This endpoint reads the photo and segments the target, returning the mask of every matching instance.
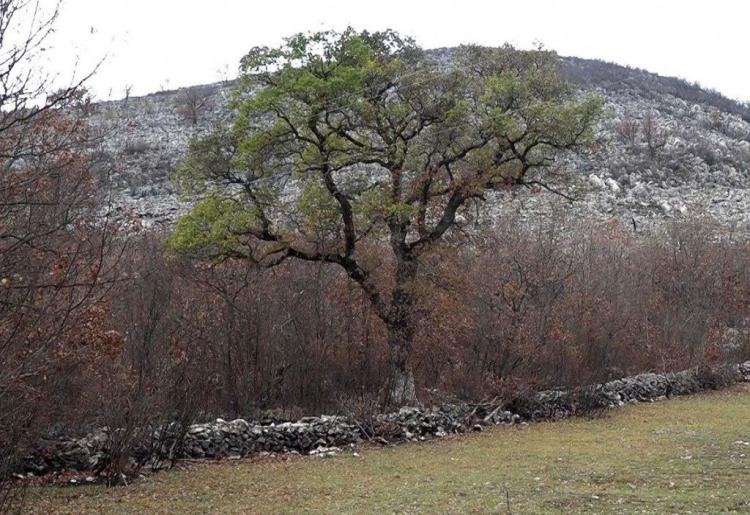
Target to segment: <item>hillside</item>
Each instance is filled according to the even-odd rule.
[[[561,72],[584,92],[594,92],[606,96],[605,117],[599,124],[596,147],[582,156],[561,156],[552,168],[576,199],[571,205],[556,196],[522,193],[509,202],[491,205],[490,216],[499,216],[495,208],[515,210],[521,208],[526,217],[564,205],[573,215],[605,220],[617,217],[627,226],[647,227],[671,217],[708,216],[744,232],[750,230],[750,109],[746,106],[681,80],[599,61],[562,57]],[[187,208],[178,198],[169,180],[171,171],[184,156],[191,138],[231,119],[227,105],[233,84],[226,82],[151,94],[146,96],[99,103],[92,107],[91,122],[102,141],[94,153],[95,168],[106,178],[114,194],[114,208],[118,216],[126,215],[141,220],[144,225],[169,224]],[[450,59],[450,49],[432,50],[437,59]]]

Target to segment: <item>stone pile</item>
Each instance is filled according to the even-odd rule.
[[[448,434],[455,434],[465,431],[471,411],[467,405],[445,405],[426,409],[415,407],[405,407],[396,412],[377,416],[373,427],[373,435],[378,438],[387,441],[407,440],[411,441],[424,440],[434,437],[442,437]]]
[[[179,458],[190,459],[237,457],[252,455],[294,453],[327,456],[340,452],[341,448],[358,444],[366,440],[386,444],[407,441],[420,441],[473,430],[482,430],[483,426],[562,418],[637,402],[648,402],[720,387],[739,382],[750,382],[750,361],[726,369],[712,370],[696,368],[674,373],[662,374],[646,373],[601,384],[569,390],[552,390],[510,400],[484,404],[448,404],[429,408],[405,407],[395,412],[377,415],[366,421],[337,416],[306,417],[296,422],[226,420],[191,425],[187,431]],[[40,474],[64,470],[98,470],[105,464],[112,432],[104,428],[82,438],[51,438],[40,443],[38,449],[27,457],[18,472]],[[151,445],[144,445],[133,453],[142,458]],[[162,452],[171,446],[168,440],[162,446]]]
[[[307,454],[316,449],[340,446],[361,441],[361,429],[342,417],[322,416],[304,418],[297,422],[273,423],[268,425],[252,424],[242,419],[227,421],[218,418],[216,422],[192,425],[188,431],[183,450],[185,458],[211,458],[235,455],[244,456],[249,454],[268,453],[288,453],[294,451]]]
[[[522,419],[530,420],[558,419],[602,409],[617,407],[630,403],[649,402],[721,387],[738,382],[750,382],[750,361],[723,369],[712,370],[703,368],[694,368],[673,373],[660,374],[646,373],[615,380],[599,385],[593,385],[571,390],[555,390],[540,392],[534,398],[523,400],[510,406]]]
[[[41,442],[34,451],[23,460],[21,472],[25,474],[34,474],[38,475],[56,471],[73,470],[98,470],[105,462],[107,454],[107,449],[110,441],[108,431],[101,429],[80,438],[71,438],[63,436],[51,437]]]

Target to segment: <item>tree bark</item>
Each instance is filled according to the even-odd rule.
[[[409,360],[413,341],[413,329],[406,326],[401,327],[389,324],[388,331],[389,358],[388,362],[390,378],[389,376],[386,405],[413,405],[417,403],[416,389],[412,367]]]
[[[411,291],[412,283],[417,271],[417,261],[412,259],[407,259],[402,256],[398,261],[396,281],[387,322],[389,355],[389,380],[387,385],[386,400],[386,405],[413,405],[418,403],[413,372],[410,359],[415,332],[414,307],[414,299]]]

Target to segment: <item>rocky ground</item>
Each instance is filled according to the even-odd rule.
[[[577,200],[571,203],[552,194],[526,191],[491,201],[488,212],[494,218],[508,210],[521,212],[526,216],[544,215],[561,206],[572,216],[603,220],[619,219],[626,227],[651,227],[665,220],[683,217],[707,217],[745,232],[750,231],[750,108],[685,82],[611,64],[572,58],[562,58],[562,72],[578,85],[582,93],[595,92],[606,97],[605,116],[598,126],[596,146],[582,155],[561,156],[552,168],[553,182],[561,183]],[[99,103],[92,106],[91,122],[99,142],[94,152],[95,168],[112,193],[111,210],[119,218],[129,217],[147,226],[170,225],[189,206],[180,200],[170,180],[170,173],[185,155],[190,139],[232,119],[227,106],[233,83],[227,82],[151,94],[147,96]],[[435,50],[436,55],[448,55],[450,50]]]

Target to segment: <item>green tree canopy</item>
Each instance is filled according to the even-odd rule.
[[[374,33],[343,31],[292,35],[280,48],[255,47],[241,61],[241,77],[232,104],[238,115],[232,126],[195,142],[175,178],[184,192],[202,198],[193,211],[179,220],[170,244],[175,250],[208,258],[242,258],[269,267],[291,258],[337,264],[362,288],[377,314],[388,325],[395,385],[405,391],[413,388],[407,366],[414,330],[413,309],[418,300],[409,286],[418,274],[420,257],[456,227],[456,215],[470,203],[481,201],[488,190],[536,185],[547,189],[543,174],[557,152],[575,150],[589,141],[603,101],[596,97],[581,98],[559,77],[557,55],[547,50],[519,51],[509,46],[490,48],[468,46],[455,49],[448,61],[421,49],[414,41],[390,31]],[[393,288],[383,292],[373,281],[363,248],[365,241],[388,247],[394,255]]]

